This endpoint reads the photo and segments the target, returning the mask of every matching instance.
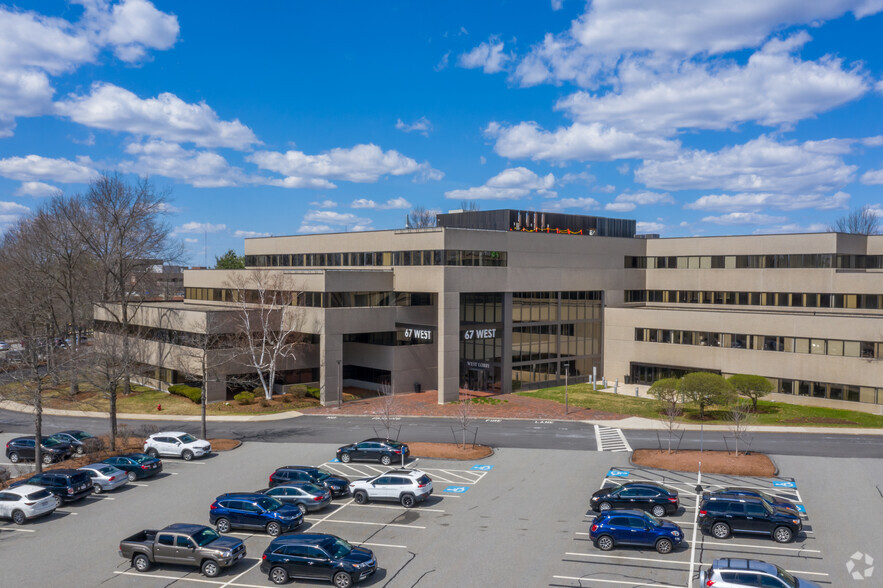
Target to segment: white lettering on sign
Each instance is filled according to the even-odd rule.
[[[415,329],[408,328],[404,330],[404,335],[406,338],[410,338],[422,340],[431,340],[431,330]]]
[[[496,337],[496,327],[491,329],[481,329],[469,330],[465,331],[463,336],[464,340],[479,339],[490,339]]]

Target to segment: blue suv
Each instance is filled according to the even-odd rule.
[[[663,520],[640,510],[607,510],[593,519],[589,535],[595,546],[604,551],[612,550],[616,545],[628,545],[646,547],[654,547],[658,553],[664,554],[668,553],[683,542],[684,536],[683,532],[679,526],[669,521]]]
[[[286,505],[272,497],[256,493],[229,493],[218,496],[210,508],[210,523],[216,526],[219,533],[227,533],[234,528],[258,529],[265,530],[269,536],[275,536],[294,530],[303,523],[303,514],[296,506]]]

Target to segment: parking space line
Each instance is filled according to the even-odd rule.
[[[454,476],[462,479],[468,481],[466,482],[472,484],[476,483],[476,480],[472,479],[469,478],[469,477],[454,473],[448,470],[436,470],[449,475]]]
[[[313,525],[317,525],[323,522],[333,523],[366,525],[383,526],[407,528],[425,529],[425,526],[421,526],[405,524],[386,523],[380,522],[348,521],[346,520],[329,519],[326,517],[319,520],[305,517],[304,520],[310,522],[317,521]]]
[[[382,544],[376,543],[370,543],[367,542],[363,543],[359,543],[360,546],[379,547],[398,548],[407,549],[407,546],[403,545]]]
[[[150,486],[148,484],[132,482],[130,482],[127,484],[134,486],[142,487],[146,487]]]
[[[692,585],[692,580],[695,566],[696,542],[696,535],[699,527],[698,525],[699,501],[696,501],[693,519],[694,524],[692,537],[691,541],[689,569],[687,579],[687,585],[688,587]],[[701,470],[697,472],[697,479],[696,486],[700,487],[702,477]]]
[[[222,588],[225,588],[231,585],[238,579],[247,573],[251,571],[257,567],[261,564],[262,560],[259,559],[254,565],[239,574],[226,583],[222,584]]]
[[[29,533],[35,533],[36,531],[37,530],[29,529],[22,529],[11,527],[7,527],[3,526],[5,527],[0,527],[0,531],[24,532]]]
[[[265,586],[239,583],[224,583],[219,581],[215,581],[192,577],[180,577],[155,574],[146,574],[138,572],[115,571],[112,573],[119,575],[126,575],[135,576],[143,578],[155,578],[167,580],[182,581],[186,581],[219,586],[234,586],[238,588],[265,588]]]
[[[691,562],[687,561],[656,559],[642,557],[620,556],[601,554],[580,553],[572,552],[566,552],[565,555],[595,558],[605,558],[623,560],[642,561],[647,562],[668,563],[685,566],[690,565]]]
[[[553,579],[578,581],[579,582],[593,582],[615,584],[628,585],[633,587],[650,588],[683,588],[682,586],[678,586],[665,584],[649,583],[642,583],[631,581],[610,580],[585,577],[559,576],[555,575]]]
[[[335,473],[339,475],[348,475],[335,468],[335,466],[329,465],[327,462],[320,467],[322,467],[330,470]]]
[[[369,468],[371,470],[375,473],[380,474],[385,473],[386,470],[381,469],[374,466],[367,466],[367,465],[363,467],[365,467]],[[394,464],[391,463],[389,467],[393,467]]]
[[[738,544],[733,543],[709,541],[703,541],[704,546],[705,545],[716,547],[752,548],[771,550],[791,551],[815,553],[822,553],[818,550],[801,548],[793,548],[762,545]]]
[[[805,571],[797,570],[785,570],[790,573],[795,574],[807,575],[824,576],[826,577],[830,575],[828,573],[816,572]]]
[[[92,498],[104,500],[115,500],[115,498],[113,497],[101,495],[96,495],[94,494],[90,496]]]
[[[352,506],[355,508],[371,508],[390,509],[406,511],[409,510],[399,506],[393,506],[379,505],[367,504],[359,505],[357,504]],[[445,513],[446,511],[439,509],[435,509],[419,507],[418,510],[421,512],[434,512]]]

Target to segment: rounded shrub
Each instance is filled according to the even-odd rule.
[[[235,400],[241,405],[251,405],[254,401],[255,395],[251,392],[244,391],[239,393],[234,396],[234,400]]]

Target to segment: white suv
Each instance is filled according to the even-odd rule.
[[[42,487],[33,485],[22,485],[17,487],[0,491],[0,518],[9,518],[19,525],[23,524],[28,520],[52,513],[56,508],[56,499],[49,491]]]
[[[386,500],[398,502],[406,508],[411,508],[431,495],[433,491],[431,478],[421,470],[403,469],[394,469],[377,476],[356,480],[349,484],[349,488],[354,500],[358,504],[363,504],[370,500]]]
[[[191,460],[195,457],[208,456],[211,452],[211,444],[207,441],[201,440],[186,432],[160,432],[151,435],[144,441],[144,452],[152,457],[167,456],[180,457],[187,461]]]

